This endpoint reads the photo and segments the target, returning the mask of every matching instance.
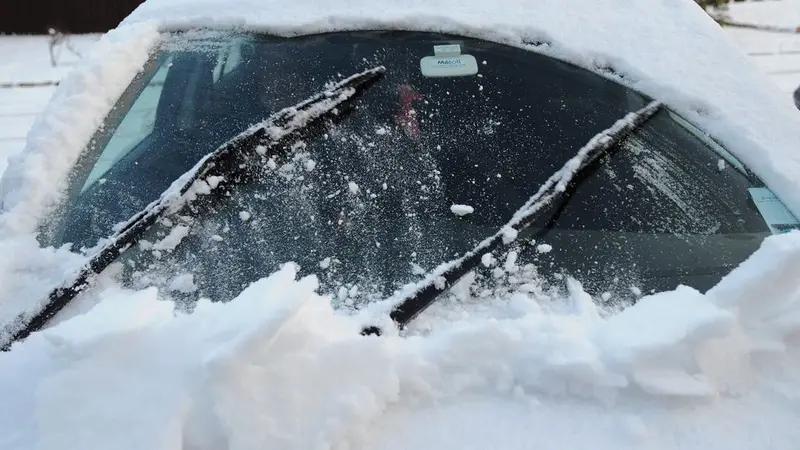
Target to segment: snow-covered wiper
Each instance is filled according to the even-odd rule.
[[[50,293],[47,299],[37,306],[36,310],[23,313],[0,331],[0,349],[7,351],[14,342],[23,339],[42,328],[48,321],[81,292],[89,286],[93,277],[103,271],[126,249],[137,242],[144,232],[160,218],[176,212],[198,193],[208,192],[211,186],[228,183],[234,183],[246,173],[250,165],[241,163],[250,157],[257,158],[272,155],[283,142],[321,119],[339,114],[339,108],[344,106],[384,73],[386,68],[380,66],[351,76],[330,86],[325,90],[296,105],[283,109],[224,143],[216,150],[206,155],[191,169],[174,182],[159,198],[118,228],[115,234],[98,245],[89,261],[67,282]]]
[[[391,308],[390,317],[401,329],[434,302],[438,296],[446,291],[481,263],[482,256],[493,251],[502,246],[510,245],[516,238],[517,234],[530,226],[547,205],[575,189],[575,184],[570,183],[595,161],[606,154],[631,133],[643,125],[658,112],[661,106],[660,102],[654,101],[637,111],[628,114],[610,127],[596,135],[586,144],[559,170],[553,174],[498,232],[484,240],[460,257],[439,266],[427,274],[425,278],[418,283],[405,286],[397,291],[387,301]],[[366,327],[361,334],[380,334],[381,330],[376,327]]]

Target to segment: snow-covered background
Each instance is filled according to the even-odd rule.
[[[727,31],[738,47],[747,54],[756,65],[764,71],[786,95],[787,100],[791,102],[791,93],[800,86],[800,33],[773,32],[742,28],[728,27]],[[800,0],[766,0],[735,3],[730,6],[730,16],[732,21],[755,25],[763,25],[797,30],[800,26]]]
[[[55,90],[55,85],[68,70],[78,61],[78,57],[65,47],[61,48],[56,55],[57,66],[53,67],[50,62],[49,45],[49,37],[41,36],[0,36],[0,174],[5,170],[7,157],[22,150],[26,136],[37,115],[45,106]],[[78,35],[70,38],[72,45],[79,54],[86,54],[100,35]]]

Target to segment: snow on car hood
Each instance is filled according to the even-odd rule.
[[[201,303],[193,316],[178,315],[153,289],[132,292],[104,283],[86,293],[88,306],[61,315],[61,322],[0,356],[0,448],[252,449],[257,448],[388,448],[409,438],[416,448],[476,448],[529,448],[533,439],[544,448],[561,448],[564,441],[611,448],[660,448],[665,441],[681,448],[791,448],[800,439],[787,398],[800,398],[797,390],[800,319],[797,274],[800,270],[800,232],[769,238],[758,252],[706,295],[685,287],[645,297],[636,305],[612,317],[602,317],[578,284],[554,311],[525,296],[497,302],[484,317],[467,309],[451,314],[442,307],[425,312],[415,337],[359,337],[358,332],[366,317],[347,318],[332,312],[329,300],[316,294],[314,277],[297,280],[292,265],[248,288],[228,305]],[[103,38],[94,53],[64,79],[51,103],[34,125],[23,154],[11,161],[2,181],[0,292],[0,324],[16,310],[41,298],[60,275],[76,269],[82,259],[64,249],[39,249],[31,236],[40,220],[57,201],[69,171],[96,128],[146,60],[159,31],[199,26],[243,28],[285,35],[356,29],[397,29],[456,33],[527,47],[602,73],[656,98],[711,133],[763,179],[795,213],[800,213],[800,115],[779,98],[769,81],[732,48],[724,35],[691,0],[574,0],[566,8],[562,0],[499,0],[494,2],[455,0],[294,0],[148,0],[120,27]],[[422,409],[429,412],[474,397],[524,406],[520,428],[501,433],[509,440],[486,442],[456,439],[471,426],[424,418],[410,426],[404,414]],[[537,435],[520,436],[555,415],[574,425],[576,416],[585,418],[579,434],[569,427],[541,426]],[[695,415],[686,415],[686,401],[653,402],[664,395],[672,399],[701,398],[711,404],[691,404]],[[584,398],[598,410],[589,414],[586,404],[553,400],[559,395]],[[451,431],[447,436],[419,433],[433,428]],[[497,414],[474,426],[497,424]],[[698,420],[697,410],[710,412]]]
[[[175,314],[171,303],[159,300],[154,287],[134,293],[111,287],[98,294],[104,300],[88,313],[34,335],[0,358],[0,448],[197,450],[240,449],[483,449],[500,445],[503,449],[574,448],[792,449],[800,437],[796,424],[795,398],[800,374],[798,348],[791,338],[800,328],[793,278],[800,269],[800,232],[765,241],[764,247],[705,296],[687,287],[643,298],[637,305],[604,320],[586,294],[577,289],[565,305],[549,305],[528,297],[515,299],[506,318],[464,316],[450,324],[435,320],[436,311],[422,319],[439,323],[428,335],[359,337],[360,321],[335,313],[328,298],[317,296],[315,276],[299,279],[292,263],[250,286],[228,305],[201,301],[193,315]]]

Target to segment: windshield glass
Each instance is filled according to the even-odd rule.
[[[650,100],[607,78],[528,50],[468,38],[411,32],[350,32],[290,38],[208,32],[169,35],[142,74],[132,84],[84,154],[72,176],[68,199],[48,227],[50,242],[90,247],[156,198],[207,153],[256,122],[321,90],[326,84],[377,65],[386,66],[386,75],[357,102],[354,110],[317,133],[292,142],[285,157],[265,157],[262,171],[218,195],[203,197],[173,217],[161,221],[122,257],[121,280],[134,287],[157,285],[176,298],[228,300],[245,286],[292,260],[306,273],[318,273],[322,288],[344,306],[382,298],[401,286],[421,278],[427,271],[466,252],[499,229],[545,181],[594,136]],[[730,155],[681,118],[664,109],[575,181],[575,190],[552,206],[502,254],[487,257],[470,279],[472,293],[486,295],[494,289],[559,287],[567,277],[575,277],[597,298],[626,301],[651,290],[674,289],[679,283],[706,290],[755,250],[771,230],[752,198],[764,186]]]

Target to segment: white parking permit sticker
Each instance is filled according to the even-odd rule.
[[[800,229],[800,222],[785,206],[775,195],[772,191],[767,188],[750,188],[749,192],[759,212],[764,219],[773,234],[786,233],[795,229]]]
[[[421,59],[420,64],[421,73],[426,77],[446,77],[469,76],[474,75],[478,73],[478,66],[477,61],[472,55],[462,54],[460,45],[456,44],[452,45],[440,45],[434,46],[434,52],[435,56],[428,56]]]

